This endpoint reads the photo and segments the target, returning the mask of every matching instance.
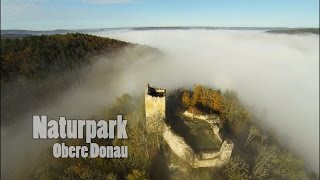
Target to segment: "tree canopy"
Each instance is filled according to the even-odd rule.
[[[86,34],[74,33],[76,34],[67,34],[63,35],[59,34],[55,35],[30,36],[22,38],[5,38],[1,39],[1,83],[16,79],[20,77],[25,78],[44,78],[52,73],[56,73],[77,68],[82,65],[89,62],[91,57],[103,53],[112,53],[129,44],[128,43],[117,40],[107,38],[103,38]]]

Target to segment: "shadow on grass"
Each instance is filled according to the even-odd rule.
[[[211,130],[209,126],[205,127],[206,125],[194,123],[196,124],[189,123],[189,127],[185,120],[187,119],[181,116],[183,109],[181,99],[183,90],[179,89],[173,91],[167,96],[166,117],[166,123],[172,128],[175,133],[184,138],[184,139],[191,147],[195,152],[204,151],[217,150],[218,146],[214,141],[214,137],[210,137]]]

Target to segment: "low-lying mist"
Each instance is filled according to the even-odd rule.
[[[161,55],[156,49],[148,48],[141,46],[129,47],[124,49],[117,54],[110,56],[109,54],[97,56],[92,59],[93,64],[78,69],[76,74],[69,72],[57,75],[53,75],[48,79],[40,81],[26,80],[25,84],[29,85],[22,90],[15,90],[14,96],[17,96],[16,100],[10,103],[15,105],[14,114],[9,118],[5,116],[1,116],[1,121],[7,123],[2,123],[1,130],[1,179],[22,179],[24,174],[34,171],[34,166],[37,162],[39,156],[46,148],[50,148],[53,142],[49,140],[32,140],[32,115],[48,115],[48,120],[53,119],[58,120],[59,116],[65,116],[69,119],[88,119],[100,111],[104,108],[108,108],[115,100],[115,98],[125,93],[121,81],[124,75],[128,75],[124,71],[131,68],[136,63],[148,64],[158,59],[155,58]],[[65,80],[70,79],[76,79],[79,81],[71,83],[71,87],[66,90],[61,90],[54,95],[54,97],[44,98],[35,97],[23,98],[26,102],[21,102],[23,96],[32,96],[33,92],[44,83],[47,84],[52,80],[61,78]],[[10,89],[16,88],[15,83],[5,84],[6,87],[0,91],[3,94],[10,94]],[[20,107],[18,103],[24,103],[33,107],[35,101],[41,105],[28,111]],[[8,105],[5,100],[1,100],[1,107],[5,109]]]
[[[66,91],[60,93],[59,97],[49,101],[44,101],[40,107],[29,112],[18,109],[15,123],[1,128],[1,179],[16,179],[15,172],[21,168],[29,167],[44,147],[50,147],[49,141],[32,140],[32,115],[48,115],[49,119],[56,119],[60,116],[66,116],[71,119],[83,119],[89,117],[114,101],[116,97],[124,93],[135,95],[143,95],[146,83],[171,90],[182,86],[190,87],[196,84],[201,84],[222,89],[229,89],[236,90],[241,100],[247,105],[251,107],[256,116],[259,116],[263,124],[272,130],[283,143],[302,156],[313,170],[318,172],[319,164],[319,72],[319,35],[289,35],[271,34],[255,31],[216,31],[194,30],[162,30],[160,31],[136,31],[106,32],[93,33],[96,35],[114,38],[130,42],[148,45],[159,49],[163,55],[158,55],[156,51],[148,53],[134,48],[125,49],[121,54],[112,57],[108,56],[96,57],[93,65],[81,69],[82,82],[80,86],[75,86]]]
[[[265,127],[272,131],[282,143],[303,157],[307,163],[314,171],[319,172],[319,35],[298,35],[271,34],[260,31],[217,31],[195,30],[156,30],[152,31],[131,31],[115,33],[99,32],[94,35],[105,36],[135,43],[145,44],[158,48],[166,55],[154,63],[146,65],[142,61],[127,69],[120,79],[121,89],[130,92],[140,92],[146,83],[171,89],[183,86],[189,87],[197,83],[219,88],[236,90],[241,100],[247,105],[252,107],[251,111],[261,120]]]

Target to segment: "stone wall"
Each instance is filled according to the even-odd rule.
[[[224,142],[223,141],[221,137],[221,135],[219,131],[220,131],[220,128],[216,125],[214,125],[210,124],[213,131],[213,132],[219,140],[220,142]]]
[[[220,167],[226,164],[226,162],[222,161],[221,160],[219,157],[215,157],[217,158],[209,159],[204,159],[198,160],[193,163],[193,167],[195,168],[206,167]]]
[[[206,121],[210,125],[212,129],[212,133],[214,133],[222,143],[219,151],[203,152],[196,154],[189,145],[185,142],[183,138],[175,134],[170,128],[166,126],[163,136],[165,140],[171,149],[177,156],[186,161],[194,168],[203,167],[219,167],[225,165],[229,160],[231,156],[234,144],[228,140],[223,141],[219,132],[219,128],[212,120],[213,116],[206,115],[204,116],[196,116],[186,110],[183,114],[190,118],[194,118]]]
[[[180,158],[185,161],[191,166],[194,168],[205,167],[220,167],[226,164],[229,160],[230,159],[233,147],[233,143],[230,141],[226,140],[223,142],[221,147],[219,151],[205,152],[195,153],[191,147],[187,144],[183,138],[173,132],[171,128],[164,124],[164,128],[163,137],[166,142],[169,146],[172,151]]]
[[[192,165],[192,161],[198,157],[195,157],[195,153],[191,147],[185,142],[183,138],[175,134],[171,129],[171,128],[165,125],[163,135],[164,140],[165,140],[171,149],[177,156],[186,161],[191,163]]]
[[[182,114],[185,115],[187,117],[194,119],[194,118],[196,119],[203,120],[211,124],[215,124],[220,123],[220,120],[218,116],[212,115],[196,115],[188,111],[186,111]]]
[[[222,144],[220,149],[221,159],[223,161],[229,161],[229,160],[231,156],[234,145],[231,141],[227,140],[225,140]]]
[[[218,157],[220,155],[220,151],[213,151],[211,152],[201,152],[200,154],[200,158],[203,159],[212,159]]]

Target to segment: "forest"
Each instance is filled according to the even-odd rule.
[[[5,36],[1,38],[1,121],[2,125],[8,125],[16,115],[24,113],[41,106],[41,102],[51,99],[60,95],[60,93],[75,85],[79,86],[82,82],[82,67],[87,67],[95,62],[95,57],[100,56],[113,56],[119,51],[127,47],[131,47],[136,45],[122,41],[85,34],[75,33],[71,34],[64,34],[33,36],[28,36],[20,35],[15,38],[9,38]]]
[[[3,83],[14,80],[18,78],[26,78],[39,79],[44,78],[53,73],[57,73],[78,68],[82,65],[89,63],[91,57],[103,53],[114,53],[125,46],[129,45],[128,43],[112,39],[104,38],[85,34],[75,33],[76,34],[31,36],[20,38],[1,38],[1,83]]]

